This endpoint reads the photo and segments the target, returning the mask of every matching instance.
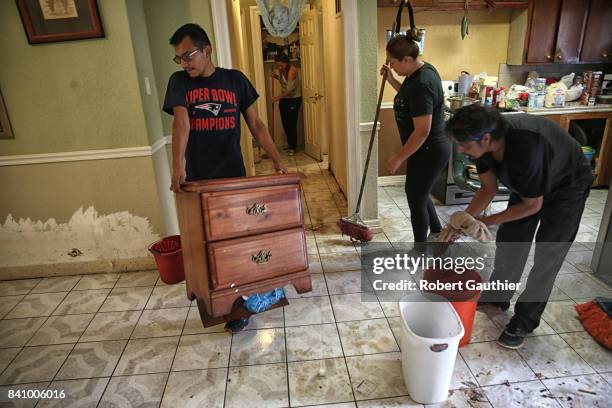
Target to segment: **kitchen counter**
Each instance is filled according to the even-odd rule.
[[[608,104],[600,104],[592,106],[587,106],[576,103],[568,103],[565,107],[551,108],[540,108],[536,109],[532,108],[521,108],[521,110],[527,113],[537,115],[561,115],[581,113],[611,112],[612,112],[612,105]]]

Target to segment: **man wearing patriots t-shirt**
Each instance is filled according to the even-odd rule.
[[[285,173],[287,169],[283,163],[266,127],[257,115],[254,104],[259,95],[253,86],[243,73],[237,70],[215,67],[211,60],[212,47],[206,32],[198,24],[185,24],[174,33],[169,42],[175,47],[174,61],[184,69],[172,74],[169,80],[163,107],[164,111],[174,116],[172,134],[173,173],[171,183],[171,191],[180,192],[182,183],[186,181],[220,178],[241,177],[246,175],[240,144],[240,115],[243,115],[252,134],[273,161],[277,171]]]
[[[273,161],[276,171],[286,173],[287,169],[281,161],[280,156],[267,129],[258,116],[253,105],[259,95],[244,74],[237,70],[215,67],[211,60],[212,46],[206,33],[198,24],[186,24],[179,28],[170,39],[170,43],[175,49],[174,61],[184,69],[172,74],[169,80],[163,107],[164,111],[174,116],[172,134],[173,171],[170,189],[175,192],[181,192],[181,185],[186,181],[221,178],[242,177],[246,175],[240,144],[240,115],[243,115],[251,133]],[[227,322],[225,330],[232,332],[238,332],[248,325],[249,317],[245,317]]]

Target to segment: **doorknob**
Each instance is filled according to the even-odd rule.
[[[552,55],[548,54],[550,55],[546,55],[546,59],[550,61],[551,59],[552,61]]]
[[[561,56],[563,55],[561,54],[560,53],[556,55],[556,57],[559,61],[560,60],[564,57]]]
[[[604,52],[601,54],[603,58],[607,58],[608,56],[608,54]]]

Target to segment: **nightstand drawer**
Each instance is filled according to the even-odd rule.
[[[293,185],[273,186],[257,188],[246,191],[229,191],[209,193],[202,193],[202,198],[205,232],[207,241],[215,241],[263,233],[301,226],[303,224],[302,207],[300,199],[300,188],[298,184]]]
[[[253,237],[242,238],[207,244],[209,259],[209,269],[212,287],[216,289],[221,289],[237,287],[241,285],[259,281],[308,269],[305,235],[302,227],[288,230],[264,234]]]

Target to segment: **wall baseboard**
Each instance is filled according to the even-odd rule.
[[[397,186],[403,186],[405,183],[405,176],[403,175],[398,175],[394,176],[386,176],[378,177],[378,186],[380,187]]]
[[[3,267],[0,268],[0,276],[2,280],[24,279],[57,276],[105,273],[116,273],[138,271],[152,270],[156,268],[155,262],[152,256],[135,258],[119,259],[111,261],[105,260],[94,261],[57,263]]]
[[[24,155],[0,156],[0,166],[9,166],[39,164],[68,162],[125,158],[142,157],[149,157],[164,146],[171,143],[171,136],[165,136],[150,146],[132,147],[128,148],[108,149],[93,150],[66,152],[36,154]]]

